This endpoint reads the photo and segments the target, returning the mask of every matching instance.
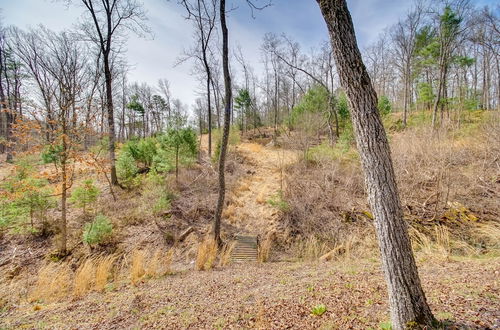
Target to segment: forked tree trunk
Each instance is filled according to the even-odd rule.
[[[225,197],[225,162],[229,135],[231,115],[231,101],[232,97],[231,80],[229,70],[228,47],[228,32],[225,15],[225,0],[220,0],[220,18],[223,41],[222,49],[223,65],[223,70],[225,90],[224,119],[223,134],[221,143],[219,160],[218,165],[218,169],[219,179],[218,177],[219,191],[216,212],[214,217],[213,230],[212,229],[214,240],[220,245],[221,243],[220,232],[222,211]]]
[[[345,0],[317,0],[329,30],[333,50],[342,86],[345,90],[351,107],[351,116],[356,136],[356,140],[361,159],[368,196],[368,200],[375,217],[375,225],[381,253],[383,269],[388,288],[393,329],[403,329],[413,322],[422,325],[432,325],[435,321],[422,289],[416,266],[396,184],[389,145],[377,108],[377,96],[362,60],[356,41],[352,20]]]

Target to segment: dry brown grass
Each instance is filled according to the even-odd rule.
[[[50,263],[40,268],[34,290],[30,296],[30,301],[39,301],[50,302],[59,300],[64,298],[68,295],[71,285],[71,272],[67,264],[60,264]]]
[[[437,132],[432,130],[426,123],[416,127],[410,127],[401,132],[392,133],[390,137],[393,160],[406,220],[419,231],[411,231],[415,249],[425,254],[460,255],[476,255],[500,248],[498,241],[499,228],[500,210],[500,159],[500,120],[487,117],[499,114],[480,114],[471,122],[462,124],[461,128],[444,128]],[[356,158],[348,162],[331,157],[331,152],[324,157],[318,157],[318,161],[311,163],[304,161],[287,168],[286,187],[283,196],[291,208],[281,217],[282,227],[286,229],[282,245],[294,244],[298,255],[306,259],[314,259],[325,251],[331,251],[339,247],[343,257],[368,253],[377,250],[375,235],[371,229],[367,235],[366,230],[372,227],[373,220],[368,210],[361,169]]]
[[[231,258],[233,250],[236,244],[236,241],[231,241],[226,243],[220,254],[218,265],[221,267],[223,267],[227,265],[231,262]]]
[[[74,279],[73,293],[76,297],[80,297],[87,293],[92,287],[94,283],[96,272],[95,262],[93,259],[89,258],[80,265],[76,271]]]
[[[270,256],[273,243],[274,235],[267,235],[265,239],[259,244],[258,257],[259,262],[264,263],[268,261]]]
[[[215,264],[215,262],[217,255],[217,243],[210,237],[203,240],[199,245],[195,265],[197,270],[209,270],[213,268]]]
[[[145,265],[146,254],[144,251],[140,250],[134,250],[132,253],[131,263],[130,270],[130,280],[133,285],[135,285],[142,280],[145,274],[146,274]]]
[[[165,275],[171,272],[171,266],[173,259],[174,253],[174,249],[172,248],[165,252],[163,249],[158,249],[152,254],[147,262],[147,266],[145,268],[145,275],[149,277],[157,277]]]
[[[96,259],[95,286],[96,291],[103,291],[108,283],[108,281],[112,278],[113,274],[112,272],[114,264],[117,258],[118,257],[112,255],[101,257]]]
[[[231,204],[227,207],[226,207],[222,214],[222,217],[229,220],[229,222],[233,222],[235,214],[236,214],[236,206],[233,204]]]

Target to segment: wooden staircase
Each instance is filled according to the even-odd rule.
[[[240,262],[257,261],[258,257],[258,242],[256,236],[240,235],[235,237],[237,241],[232,253],[232,262]]]

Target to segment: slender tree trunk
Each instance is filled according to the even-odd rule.
[[[211,101],[210,80],[211,80],[210,75],[210,70],[207,62],[205,67],[207,74],[207,80],[206,85],[207,93],[208,113],[208,154],[209,158],[211,157],[212,153],[212,118]]]
[[[432,126],[435,128],[437,125],[437,120],[438,110],[441,103],[443,87],[444,83],[445,76],[444,72],[445,72],[443,55],[441,55],[439,69],[439,74],[438,87],[436,97],[433,108],[432,117]]]
[[[176,150],[175,167],[176,179],[176,183],[178,183],[178,172],[179,174],[178,168],[179,152],[179,148],[177,145]]]
[[[404,101],[403,122],[403,126],[406,127],[407,123],[408,110],[410,102],[409,103],[410,93],[410,74],[411,69],[410,67],[410,63],[408,62],[409,63],[405,63],[404,86]]]
[[[214,239],[220,246],[221,243],[220,232],[222,211],[225,197],[225,178],[224,174],[225,168],[225,163],[229,134],[231,114],[231,101],[232,97],[231,80],[229,69],[228,48],[228,31],[226,23],[225,10],[225,0],[220,0],[220,18],[223,41],[222,50],[223,66],[223,70],[225,90],[225,94],[224,125],[218,167],[218,172],[219,176],[218,180],[219,186],[219,192],[217,206],[212,230]]]
[[[67,147],[66,126],[66,119],[64,118],[65,114],[63,112],[62,127],[62,146],[63,148],[61,160],[62,180],[61,203],[61,213],[60,234],[60,238],[58,251],[60,255],[65,255],[67,251],[67,187],[67,153],[68,145]]]
[[[109,147],[110,167],[110,171],[111,181],[113,185],[118,185],[118,180],[116,172],[115,159],[115,135],[114,114],[112,94],[112,76],[111,71],[109,65],[109,55],[105,53],[104,58],[105,84],[106,86],[106,101],[109,132]]]
[[[377,97],[357,47],[353,24],[345,0],[317,0],[328,27],[341,84],[346,91],[352,111],[351,115],[364,174],[369,203],[375,216],[375,225],[381,253],[383,270],[388,287],[393,329],[404,329],[410,322],[430,326],[435,322],[422,289],[416,266],[397,188],[390,152],[390,147],[377,108]]]
[[[13,161],[13,147],[12,126],[14,122],[14,117],[13,110],[7,108],[6,113],[6,142],[7,142],[5,150],[6,152],[6,162],[8,163],[12,163]]]

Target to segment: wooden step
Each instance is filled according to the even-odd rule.
[[[236,237],[236,245],[232,253],[232,260],[235,262],[240,262],[257,261],[258,257],[258,250],[257,237],[248,235],[241,235]]]

